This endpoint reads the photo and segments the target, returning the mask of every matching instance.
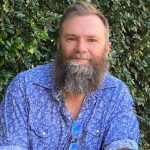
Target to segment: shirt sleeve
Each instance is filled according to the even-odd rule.
[[[139,127],[137,119],[135,114],[133,110],[133,101],[131,96],[126,87],[122,88],[124,89],[118,89],[119,92],[114,97],[112,104],[110,104],[111,112],[109,115],[109,120],[104,140],[104,146],[103,144],[104,150],[118,150],[122,148],[125,148],[131,150],[138,150],[138,144],[137,144],[139,140]]]
[[[0,150],[6,150],[4,149],[11,150],[27,150],[28,148],[28,139],[27,134],[28,136],[27,124],[28,120],[27,119],[27,109],[25,99],[25,94],[24,79],[20,77],[19,78],[19,74],[11,83],[8,88],[4,99],[0,105]]]

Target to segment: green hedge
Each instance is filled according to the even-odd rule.
[[[109,21],[111,32],[110,39],[113,45],[110,57],[111,66],[110,71],[113,74],[126,82],[130,89],[135,101],[135,111],[140,122],[141,136],[140,150],[146,150],[150,149],[150,129],[150,66],[150,15],[150,0],[90,0],[95,4],[102,9]],[[1,0],[0,3],[0,71],[0,99],[2,100],[7,87],[14,76],[19,72],[35,66],[41,64],[50,62],[54,57],[56,50],[56,43],[58,35],[58,24],[63,11],[67,6],[76,0],[62,0],[61,3],[57,0]]]

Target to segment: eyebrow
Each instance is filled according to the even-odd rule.
[[[69,34],[69,33],[64,36],[66,37],[78,37],[80,36],[73,34]],[[98,36],[96,35],[86,35],[86,37],[90,38],[94,38]]]
[[[79,37],[77,35],[73,34],[66,34],[65,37]]]
[[[88,38],[93,38],[97,37],[97,35],[87,35]]]

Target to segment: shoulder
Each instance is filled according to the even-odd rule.
[[[116,104],[116,102],[120,103],[120,100],[123,104],[124,103],[132,104],[133,102],[133,100],[127,85],[121,80],[109,74],[106,74],[103,80],[103,82],[102,86],[99,90],[99,93],[101,93],[103,98],[104,96],[106,101],[107,100],[110,104],[110,102]]]
[[[123,99],[123,97],[131,100],[132,102],[131,98],[132,100],[132,97],[129,90],[128,86],[121,80],[109,74],[106,74],[103,80],[103,82],[102,86],[99,91],[99,92],[101,91],[104,95],[109,97],[112,101],[113,98],[114,100],[119,99]]]
[[[49,64],[40,65],[28,70],[22,72],[18,74],[17,75],[13,80],[10,85],[10,86],[17,85],[18,85],[18,84],[23,86],[23,85],[25,86],[33,84],[33,83],[46,86],[47,87],[49,87],[53,82],[53,63],[49,63]]]
[[[28,70],[22,72],[17,75],[21,77],[35,78],[39,78],[43,76],[50,75],[52,72],[53,67],[53,63],[49,63],[49,64],[40,65]]]
[[[123,88],[126,89],[127,87],[125,83],[120,79],[119,79],[116,77],[108,73],[106,74],[105,75],[103,79],[102,89],[114,88],[117,89]]]

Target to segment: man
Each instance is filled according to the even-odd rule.
[[[103,14],[95,8],[92,4],[85,2],[76,2],[65,11],[60,23],[60,34],[58,42],[58,51],[56,61],[50,64],[39,66],[30,70],[18,74],[9,86],[5,96],[5,99],[2,103],[0,109],[0,150],[70,150],[123,150],[137,150],[138,148],[137,144],[139,136],[138,124],[132,106],[133,102],[125,84],[108,73],[108,56],[111,45],[109,41],[109,26],[107,21]]]

